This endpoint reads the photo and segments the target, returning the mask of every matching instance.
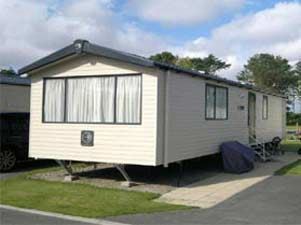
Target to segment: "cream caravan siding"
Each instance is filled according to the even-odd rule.
[[[248,96],[249,90],[202,79],[177,73],[171,73],[168,79],[168,104],[167,108],[168,118],[167,140],[168,146],[165,160],[165,164],[172,162],[201,156],[215,153],[219,151],[219,145],[223,142],[236,140],[245,144],[249,144],[248,113]],[[268,119],[263,121],[262,114],[262,102],[263,94],[256,92],[256,132],[259,139],[265,141],[270,141],[276,136],[283,137],[285,133],[286,115],[286,101],[282,98],[268,95]],[[205,120],[205,91],[206,83],[226,87],[228,88],[229,97],[228,120]]]
[[[264,141],[271,141],[275,136],[283,137],[283,129],[284,131],[283,125],[286,121],[285,120],[285,112],[283,109],[283,102],[285,102],[286,101],[282,98],[276,97],[277,96],[266,95],[264,95],[268,97],[268,119],[263,119],[263,114],[262,109],[263,111],[263,105],[262,103],[264,94],[260,93],[256,93],[256,136],[260,139]]]
[[[0,85],[0,112],[29,112],[30,110],[30,86],[19,85],[1,84]]]
[[[222,83],[216,83],[207,81],[199,78],[175,73],[171,73],[169,77],[168,88],[168,140],[167,158],[164,159],[167,163],[190,158],[211,154],[217,152],[221,143],[227,141],[238,140],[244,143],[248,143],[247,105],[248,95],[247,90],[241,89],[236,87],[223,85]],[[205,83],[210,83],[228,87],[229,95],[229,116],[228,120],[205,120]],[[239,109],[239,106],[244,106],[244,110]]]
[[[156,147],[157,111],[157,97],[158,77],[155,75],[150,75],[145,68],[142,77],[143,84],[142,91],[142,125],[131,125],[87,124],[42,123],[42,113],[43,77],[53,77],[97,75],[118,74],[122,74],[140,72],[138,67],[131,66],[99,57],[87,56],[64,62],[32,74],[31,108],[30,141],[30,149],[29,156],[37,158],[43,158],[73,160],[115,163],[146,165],[156,165]],[[81,130],[94,130],[94,147],[82,147],[80,141]]]

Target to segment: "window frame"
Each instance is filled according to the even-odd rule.
[[[84,75],[76,76],[52,77],[43,77],[43,87],[42,108],[42,123],[59,124],[99,124],[120,125],[141,125],[142,123],[142,106],[143,100],[142,102],[143,92],[143,78],[142,73],[128,73],[126,74],[114,74],[96,75],[92,75],[82,76]],[[113,122],[69,122],[67,121],[67,117],[68,111],[67,106],[68,80],[71,79],[83,79],[107,77],[114,77],[115,82],[114,85],[114,118]],[[117,95],[116,97],[117,91],[117,87],[118,77],[125,77],[128,76],[139,76],[141,80],[140,89],[141,89],[140,94],[140,101],[139,118],[139,122],[131,123],[117,122],[116,117],[116,111]],[[64,121],[60,122],[52,121],[45,121],[44,109],[45,107],[45,96],[46,84],[47,80],[51,80],[52,79],[63,79],[65,83],[64,100],[65,100],[64,105]]]
[[[268,97],[267,95],[263,95],[262,102],[262,119],[264,120],[268,120],[269,114],[269,109],[268,111],[269,105]],[[266,104],[266,115],[264,112],[264,107]],[[265,105],[265,100],[263,99],[266,99],[266,103]]]
[[[205,92],[205,120],[228,120],[229,112],[229,94],[228,87],[222,86],[211,84],[206,83]],[[216,118],[216,89],[218,88],[225,89],[226,91],[226,118]],[[214,88],[214,106],[213,110],[214,112],[214,117],[212,118],[207,116],[207,105],[208,107],[207,100],[207,93],[208,87],[213,88]]]

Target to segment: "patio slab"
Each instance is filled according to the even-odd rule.
[[[281,168],[286,165],[295,161],[300,158],[297,154],[293,153],[287,153],[282,156],[274,157],[274,161],[263,163],[256,163],[254,170],[248,173],[241,174],[237,174],[219,173],[216,175],[203,180],[184,187],[178,188],[161,196],[158,201],[166,202],[176,204],[180,204],[197,207],[204,208],[204,209],[213,207],[220,203],[245,190],[273,176],[275,171]]]
[[[289,176],[273,176],[258,183],[211,208],[204,209],[196,208],[189,210],[148,214],[144,214],[128,215],[110,218],[106,219],[116,222],[120,222],[140,225],[144,224],[159,225],[188,225],[199,224],[210,225],[208,224],[223,225],[227,224],[236,225],[255,225],[264,224],[269,225],[282,224],[301,225],[301,219],[300,207],[301,203],[301,191],[300,193],[301,180],[301,176]]]

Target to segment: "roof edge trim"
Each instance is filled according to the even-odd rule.
[[[239,82],[216,76],[203,73],[200,72],[179,67],[178,66],[154,61],[144,57],[129,53],[93,44],[86,40],[78,39],[73,42],[72,44],[36,61],[18,70],[18,74],[24,74],[43,67],[47,65],[63,59],[70,56],[75,55],[89,54],[97,56],[104,57],[128,63],[145,67],[153,67],[165,70],[172,70],[179,73],[184,73],[191,76],[195,77],[199,77],[206,80],[210,80],[227,84],[227,85],[234,86],[251,90],[283,98],[287,98],[287,96],[276,93],[272,93],[271,91],[260,89],[255,86],[247,84],[243,84]]]

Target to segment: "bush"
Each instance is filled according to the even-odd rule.
[[[296,125],[297,122],[300,126],[301,124],[301,114],[299,114],[291,112],[287,112],[287,125]]]
[[[296,137],[294,136],[290,136],[289,135],[288,140],[296,140]]]

